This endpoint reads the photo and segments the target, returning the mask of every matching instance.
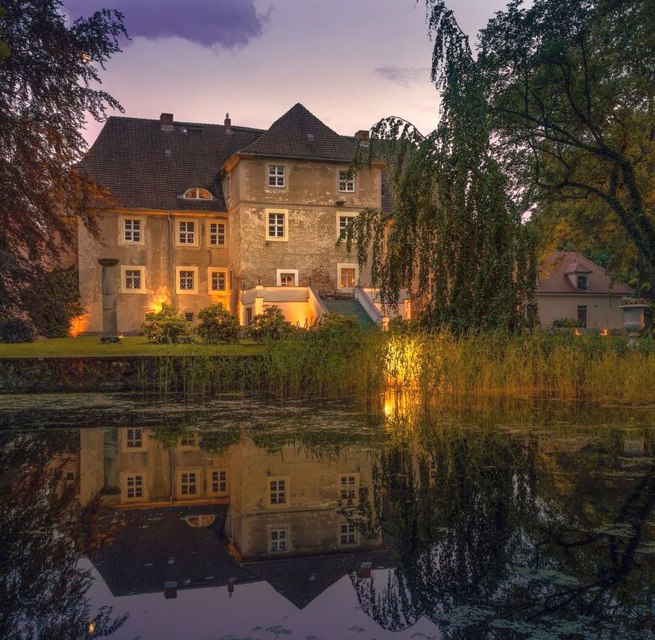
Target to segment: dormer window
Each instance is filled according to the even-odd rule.
[[[183,196],[184,199],[197,200],[212,200],[213,198],[211,194],[207,189],[201,188],[191,188],[186,190]]]
[[[586,275],[578,275],[577,278],[577,288],[580,290],[588,290],[588,280]]]

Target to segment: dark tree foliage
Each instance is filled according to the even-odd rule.
[[[90,623],[94,628],[93,637],[105,637],[114,633],[128,617],[113,618],[110,607],[101,607],[94,613],[86,595],[93,581],[90,571],[79,566],[82,557],[110,539],[111,532],[98,533],[99,501],[95,499],[85,506],[79,505],[75,484],[64,480],[63,467],[68,455],[76,453],[79,444],[67,441],[63,432],[40,436],[9,431],[0,438],[0,637],[9,640],[41,639],[48,640],[87,638]]]
[[[580,231],[571,238],[577,249],[625,254],[624,244],[629,243],[629,261],[610,255],[607,263],[622,275],[637,272],[642,285],[652,290],[655,265],[655,195],[653,175],[655,164],[655,2],[651,0],[536,0],[528,5],[512,0],[504,11],[497,13],[481,33],[477,66],[484,81],[496,155],[519,184],[532,189],[534,199],[551,220],[561,217]],[[591,226],[595,239],[580,237]],[[549,233],[555,224],[545,226]]]
[[[383,301],[393,304],[402,288],[408,288],[424,307],[424,319],[432,326],[446,325],[457,331],[500,328],[514,330],[534,322],[533,292],[535,281],[533,242],[529,230],[520,220],[525,204],[520,194],[512,194],[510,183],[494,155],[487,109],[480,72],[472,57],[468,42],[451,13],[440,3],[430,3],[428,19],[436,40],[432,76],[441,94],[441,116],[436,130],[427,136],[421,135],[410,123],[394,117],[383,120],[373,127],[368,159],[379,158],[385,160],[394,203],[391,212],[363,211],[347,231],[348,247],[357,242],[359,264],[371,263],[373,282],[380,286]]]
[[[98,11],[88,18],[75,20],[71,25],[67,25],[61,0],[2,0],[4,16],[0,17],[1,39],[8,49],[8,55],[0,58],[0,235],[0,314],[20,311],[22,286],[39,277],[40,269],[56,264],[63,251],[72,246],[76,235],[76,221],[81,220],[93,231],[92,205],[107,194],[73,169],[87,147],[81,133],[87,116],[102,120],[108,108],[120,109],[118,102],[107,93],[93,86],[100,82],[99,71],[113,54],[120,51],[117,39],[125,33],[120,12],[106,10]]]

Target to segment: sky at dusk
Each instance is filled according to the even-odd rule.
[[[221,123],[228,111],[234,125],[266,128],[298,101],[340,134],[352,135],[357,129],[366,129],[384,116],[397,115],[411,121],[425,134],[434,128],[438,114],[437,93],[429,78],[432,46],[427,35],[424,1],[409,0],[63,0],[70,18],[85,16],[102,7],[122,11],[131,40],[123,43],[123,52],[112,59],[102,75],[104,89],[120,101],[129,117],[158,118],[161,112],[172,112],[179,121]],[[450,0],[460,25],[473,38],[495,11],[505,7],[505,0]],[[85,136],[91,144],[102,126],[91,121]]]

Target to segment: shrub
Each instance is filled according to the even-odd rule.
[[[247,334],[256,341],[260,343],[267,339],[277,340],[290,335],[293,330],[291,323],[286,320],[283,311],[277,305],[272,305],[264,308],[263,313],[256,316],[246,329]]]
[[[238,341],[240,327],[238,319],[226,309],[222,303],[216,303],[201,310],[198,315],[200,322],[197,328],[197,333],[204,342],[212,344],[219,343],[234,343]]]
[[[37,336],[37,332],[34,324],[30,319],[18,317],[11,317],[0,320],[0,342],[5,343],[20,343],[33,342]]]
[[[173,305],[163,304],[162,309],[158,312],[150,314],[142,327],[143,332],[150,341],[156,343],[187,343],[192,341],[192,331],[189,324]]]

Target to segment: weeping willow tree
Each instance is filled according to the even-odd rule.
[[[432,77],[441,93],[441,116],[436,130],[425,137],[409,122],[393,116],[381,121],[372,128],[367,160],[383,158],[394,204],[390,211],[364,210],[344,235],[349,250],[356,243],[359,266],[370,264],[374,286],[379,286],[384,303],[393,306],[402,289],[408,289],[424,310],[423,318],[431,326],[448,326],[453,330],[504,329],[515,330],[533,323],[535,274],[533,244],[529,230],[521,221],[524,201],[521,193],[510,193],[510,185],[492,151],[487,109],[481,77],[467,40],[452,14],[441,1],[428,0],[428,22],[435,42]]]

